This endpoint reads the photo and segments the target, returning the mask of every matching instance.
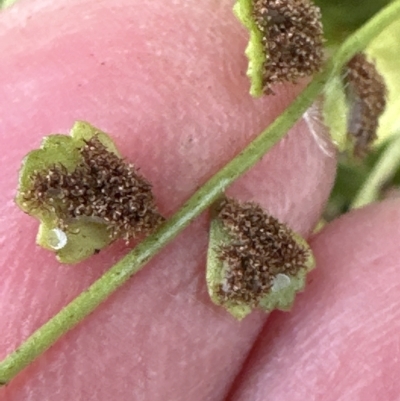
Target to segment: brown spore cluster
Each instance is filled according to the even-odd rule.
[[[218,208],[218,217],[232,240],[226,245],[220,247],[220,258],[226,266],[224,281],[219,287],[219,295],[223,302],[229,302],[235,304],[244,303],[253,307],[257,306],[261,298],[268,294],[273,284],[273,279],[279,274],[294,276],[302,269],[306,268],[308,253],[307,249],[301,246],[294,240],[293,235],[289,229],[275,218],[265,213],[259,205],[249,202],[241,204],[234,199],[225,199]]]
[[[386,106],[387,89],[383,78],[379,73],[373,63],[367,60],[364,54],[358,53],[346,64],[345,79],[347,92],[350,103],[350,111],[348,125],[348,133],[354,140],[354,154],[357,156],[364,156],[367,152],[370,145],[377,137],[377,131],[379,123],[379,118],[384,111]]]
[[[107,224],[111,239],[122,238],[126,240],[151,232],[163,221],[163,217],[158,213],[151,188],[151,184],[139,175],[135,167],[108,150],[95,135],[79,149],[81,160],[71,173],[61,163],[46,170],[35,172],[32,177],[32,184],[29,190],[22,194],[26,206],[51,211],[57,216],[59,228],[68,230],[68,223],[84,217]]]
[[[272,95],[271,85],[283,82],[295,82],[300,78],[312,75],[322,67],[323,61],[323,30],[320,9],[308,0],[254,0],[253,13],[256,24],[263,35],[262,41],[265,48],[266,60],[263,77],[264,93]]]

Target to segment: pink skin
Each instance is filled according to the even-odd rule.
[[[38,223],[18,210],[13,201],[21,158],[51,132],[67,132],[75,119],[84,119],[111,133],[124,156],[135,163],[152,183],[162,212],[170,216],[199,186],[244,147],[262,129],[284,110],[302,88],[283,86],[276,96],[254,101],[248,94],[244,49],[247,35],[232,15],[230,2],[184,0],[173,2],[150,1],[28,0],[0,14],[0,108],[3,112],[0,121],[3,155],[1,159],[0,232],[2,269],[0,317],[0,358],[6,355],[97,278],[129,249],[119,242],[88,261],[74,266],[60,265],[51,254],[33,244]],[[207,295],[204,276],[208,218],[205,213],[136,276],[0,392],[0,400],[175,400],[347,400],[395,400],[400,391],[395,366],[399,353],[397,312],[400,275],[396,273],[400,216],[397,200],[356,212],[333,224],[311,241],[319,263],[306,293],[300,296],[292,313],[274,313],[268,321],[266,315],[257,311],[240,323],[212,304]],[[303,119],[259,164],[230,188],[229,193],[242,200],[255,200],[299,232],[308,235],[316,223],[332,186],[336,161],[322,152]]]
[[[400,276],[399,266],[400,200],[391,200],[355,212],[341,218],[329,225],[311,241],[319,268],[312,273],[306,292],[301,295],[290,314],[278,313],[272,315],[263,329],[231,392],[230,401],[254,400],[327,401],[381,400],[396,401],[400,400],[400,314],[399,310]]]

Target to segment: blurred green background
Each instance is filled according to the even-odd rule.
[[[400,196],[400,120],[398,111],[400,107],[400,80],[397,75],[400,68],[400,60],[398,56],[400,52],[400,21],[381,34],[370,47],[368,52],[371,58],[376,62],[378,69],[386,80],[389,89],[388,110],[381,122],[379,134],[381,139],[373,148],[368,156],[361,160],[353,157],[349,151],[339,155],[338,162],[337,178],[323,217],[323,222],[329,221],[346,212],[353,207],[358,207],[373,201],[391,197]],[[391,1],[387,0],[313,0],[321,9],[326,40],[327,54],[331,53],[353,32]],[[6,8],[18,0],[0,0],[0,8]]]

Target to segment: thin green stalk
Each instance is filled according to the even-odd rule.
[[[383,184],[389,180],[400,166],[400,135],[392,141],[385,150],[357,194],[352,204],[351,208],[359,208],[375,201],[379,198],[380,193]]]
[[[210,206],[226,189],[232,182],[249,169],[275,144],[281,139],[290,128],[310,106],[322,89],[330,72],[325,69],[302,93],[283,114],[282,114],[238,155],[208,181],[154,234],[148,237],[136,247],[95,282],[34,333],[20,346],[0,363],[0,384],[7,383],[24,368],[51,346],[64,334],[82,320],[119,287],[138,271],[170,241],[180,232],[196,217]]]
[[[328,62],[325,68],[281,115],[237,156],[216,174],[183,205],[181,209],[160,228],[155,234],[151,235],[115,265],[100,278],[34,333],[13,352],[0,362],[0,384],[6,384],[22,370],[45,351],[61,337],[89,314],[102,302],[139,270],[196,217],[210,206],[225,190],[231,183],[248,170],[261,159],[266,152],[279,141],[310,106],[323,89],[325,84],[331,75],[339,71],[343,65],[352,55],[361,50],[387,25],[400,17],[400,0],[391,4],[345,42],[343,47],[333,59]]]
[[[342,67],[355,53],[363,51],[374,38],[392,23],[399,19],[400,7],[400,0],[395,0],[384,8],[349,37],[339,48],[337,52],[334,56],[335,69],[334,73],[339,73]]]

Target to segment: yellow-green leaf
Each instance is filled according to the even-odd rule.
[[[306,282],[306,274],[316,266],[312,252],[304,239],[274,218],[264,213],[258,205],[251,203],[245,203],[241,204],[231,198],[218,203],[212,211],[213,217],[211,221],[206,276],[208,291],[211,299],[214,303],[223,307],[233,316],[240,321],[256,307],[270,313],[273,309],[288,310],[292,307],[297,292],[303,290]],[[221,217],[221,210],[229,211],[223,213],[225,217]],[[224,220],[227,216],[232,219],[228,222]],[[238,255],[235,250],[239,250],[239,258],[234,259]],[[241,231],[244,226],[248,233]],[[235,282],[229,281],[234,276]],[[248,236],[251,231],[252,238]],[[270,256],[265,259],[265,254]],[[230,263],[235,263],[234,268]],[[265,246],[265,252],[261,247]],[[264,263],[260,264],[263,259]]]
[[[248,59],[248,63],[247,76],[249,77],[251,86],[250,89],[250,94],[255,97],[263,96],[263,71],[266,58],[264,47],[262,43],[262,33],[257,27],[252,16],[253,10],[253,0],[237,0],[233,9],[234,13],[242,24],[246,27],[249,33],[249,41],[245,53]]]
[[[57,226],[57,216],[51,208],[45,207],[33,208],[31,204],[25,201],[24,194],[30,189],[32,175],[38,171],[43,171],[56,165],[63,165],[67,171],[73,171],[80,160],[79,150],[85,142],[95,135],[107,149],[119,156],[118,152],[113,142],[108,135],[86,122],[79,121],[74,124],[69,136],[56,134],[44,138],[40,148],[32,151],[24,158],[19,177],[19,187],[15,201],[23,211],[38,219],[40,223],[36,242],[41,246],[54,252],[61,263],[77,263],[96,253],[111,242],[105,222],[96,222],[83,218],[71,223],[65,232]]]
[[[373,40],[368,47],[366,52],[371,60],[374,60],[379,72],[384,78],[388,91],[387,106],[379,121],[378,138],[375,144],[378,145],[400,131],[400,117],[399,113],[400,107],[400,83],[399,74],[400,66],[399,62],[400,46],[400,20],[392,24]]]

